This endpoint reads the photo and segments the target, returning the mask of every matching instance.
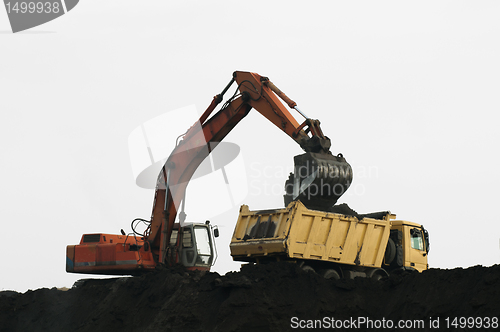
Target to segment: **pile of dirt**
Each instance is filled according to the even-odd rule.
[[[81,280],[71,290],[41,289],[24,293],[0,292],[0,331],[226,331],[288,331],[295,327],[315,327],[332,328],[341,323],[350,325],[350,329],[367,330],[375,329],[378,323],[383,330],[395,330],[399,320],[405,320],[407,326],[416,320],[423,321],[427,330],[438,319],[441,328],[446,326],[446,317],[499,317],[500,310],[500,266],[460,268],[450,270],[432,269],[422,272],[402,272],[380,281],[363,278],[351,280],[327,280],[312,272],[304,272],[294,264],[284,262],[264,265],[246,265],[241,271],[227,274],[187,272],[181,268],[167,269],[138,277]]]

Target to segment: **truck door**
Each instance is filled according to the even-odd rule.
[[[405,246],[408,251],[407,256],[408,260],[405,265],[416,269],[421,272],[427,268],[427,256],[426,243],[422,229],[417,227],[411,226],[405,226],[409,228],[409,234],[407,234],[409,241],[409,246]]]

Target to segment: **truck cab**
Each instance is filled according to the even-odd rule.
[[[428,232],[422,225],[408,221],[394,220],[392,223],[390,239],[394,242],[396,250],[395,253],[395,257],[391,264],[392,268],[414,269],[420,272],[424,270],[428,269],[428,263],[427,256],[430,248]]]

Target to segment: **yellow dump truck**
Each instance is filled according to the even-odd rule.
[[[387,211],[361,215],[351,215],[307,209],[300,201],[293,201],[286,208],[275,210],[250,211],[249,207],[245,205],[241,206],[239,216],[230,245],[231,255],[235,261],[262,263],[282,260],[295,261],[305,270],[313,270],[327,278],[341,278],[368,277],[379,279],[386,276],[393,270],[412,269],[422,271],[428,268],[427,257],[429,250],[429,239],[427,231],[420,224],[399,220],[395,220],[396,216]]]

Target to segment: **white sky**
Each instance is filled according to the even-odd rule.
[[[429,262],[432,267],[449,268],[499,263],[500,219],[496,212],[500,185],[498,143],[500,68],[500,3],[493,1],[376,1],[252,1],[199,1],[179,2],[153,0],[143,3],[128,0],[84,1],[63,17],[22,33],[12,34],[6,12],[0,9],[0,152],[0,216],[3,238],[3,266],[0,275],[0,289],[23,291],[44,287],[70,287],[74,281],[87,276],[65,273],[65,246],[79,243],[82,234],[100,232],[119,234],[121,227],[129,232],[131,220],[137,217],[150,218],[154,192],[136,187],[128,151],[128,138],[132,131],[143,123],[166,112],[192,105],[202,112],[229,81],[234,70],[252,71],[268,77],[310,117],[320,119],[324,133],[332,139],[332,153],[342,152],[354,169],[354,185],[341,200],[362,213],[389,209],[400,218],[423,224],[430,231],[431,247]],[[244,163],[240,173],[248,180],[248,194],[242,202],[255,209],[283,207],[281,189],[300,147],[254,111],[226,139],[239,145]],[[228,245],[239,210],[236,206],[224,214],[211,218],[223,233],[218,242],[219,258],[214,270],[222,274],[240,267],[230,259]],[[181,134],[186,130],[173,123],[164,129]],[[196,209],[198,203],[187,201],[188,215],[190,207]]]

